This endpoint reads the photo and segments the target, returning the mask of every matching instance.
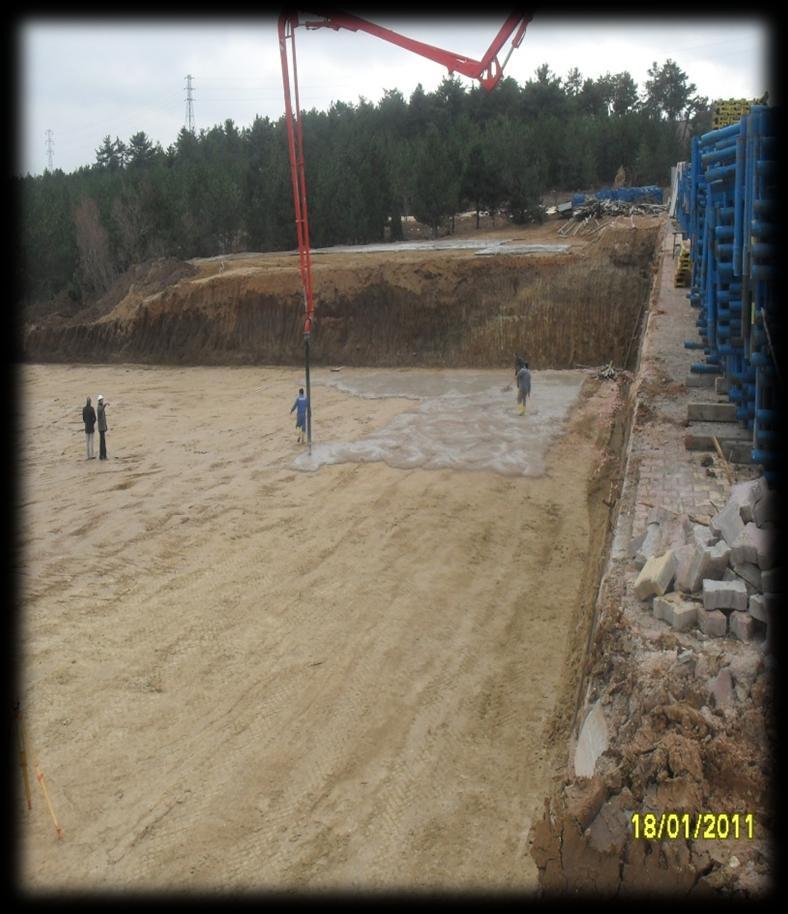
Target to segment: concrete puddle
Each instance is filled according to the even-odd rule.
[[[356,441],[313,441],[311,456],[305,450],[292,462],[295,469],[312,472],[327,464],[382,462],[393,468],[451,469],[488,471],[508,476],[540,476],[544,471],[544,456],[549,446],[561,432],[565,418],[576,401],[585,375],[582,371],[533,371],[531,396],[525,416],[519,414],[512,374],[502,371],[444,370],[346,370],[341,373],[316,374],[313,384],[313,402],[320,385],[332,386],[353,396],[375,399],[387,397],[413,399],[413,408],[399,414],[379,430]]]

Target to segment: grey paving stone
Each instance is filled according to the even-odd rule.
[[[741,581],[720,581],[708,579],[704,579],[702,587],[703,597],[703,605],[706,610],[717,610],[721,609],[746,610],[748,605],[748,597],[745,584]]]
[[[768,570],[776,564],[777,552],[776,530],[767,528],[759,528],[753,521],[746,524],[732,545],[731,564],[751,563],[756,565],[763,570]]]
[[[697,618],[698,626],[705,635],[712,637],[724,637],[727,632],[727,619],[724,613],[717,610],[706,610],[701,606],[697,608]]]
[[[751,615],[747,612],[741,611],[735,611],[731,613],[729,620],[729,625],[731,633],[735,635],[739,640],[747,642],[752,640],[755,625],[755,621]]]

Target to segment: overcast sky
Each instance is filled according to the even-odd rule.
[[[186,119],[186,75],[192,74],[195,126],[198,131],[232,119],[238,127],[249,126],[256,114],[276,120],[283,115],[284,103],[275,14],[252,18],[152,18],[122,19],[30,17],[17,20],[18,113],[15,173],[41,174],[47,166],[49,130],[54,167],[68,172],[95,162],[95,151],[107,134],[125,141],[141,130],[165,148],[174,142]],[[562,78],[575,66],[585,78],[628,71],[643,92],[651,63],[673,59],[696,85],[698,94],[716,98],[758,98],[768,89],[772,103],[778,102],[770,58],[774,23],[758,14],[736,18],[645,18],[559,17],[537,14],[529,25],[523,44],[513,52],[504,73],[523,85],[543,63]],[[301,108],[327,110],[333,101],[357,103],[360,96],[376,104],[385,89],[399,89],[407,100],[418,83],[432,92],[448,72],[442,66],[363,32],[297,29],[296,36]],[[407,18],[358,10],[358,14],[408,36],[479,60],[506,18],[504,13],[480,19],[453,15]],[[460,77],[467,88],[473,81]]]

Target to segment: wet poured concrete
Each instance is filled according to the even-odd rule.
[[[544,471],[544,457],[549,446],[559,434],[572,405],[576,402],[585,374],[580,371],[532,371],[532,392],[525,415],[519,415],[513,377],[502,371],[445,370],[344,370],[340,372],[325,371],[315,374],[312,386],[313,416],[313,439],[311,455],[305,450],[293,460],[294,468],[312,472],[327,464],[382,462],[391,467],[488,471],[507,476],[540,476]],[[334,387],[352,396],[377,399],[388,397],[413,400],[413,406],[393,418],[383,428],[356,441],[332,440],[330,430],[319,427],[320,385]]]
[[[443,240],[400,242],[347,246],[339,246],[313,249],[311,254],[333,254],[420,251],[471,250],[480,255],[523,253],[567,253],[571,246],[567,243],[544,244],[540,243],[515,243],[511,239],[489,240],[452,238]]]

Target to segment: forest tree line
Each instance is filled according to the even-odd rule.
[[[517,224],[540,219],[544,195],[610,185],[622,165],[629,185],[668,184],[671,165],[688,158],[690,135],[710,128],[710,105],[673,61],[653,65],[642,92],[627,71],[590,80],[573,68],[563,79],[543,64],[525,85],[506,77],[491,93],[448,76],[429,94],[419,85],[407,101],[398,90],[387,90],[380,102],[334,103],[329,110],[302,113],[311,244],[315,247],[402,239],[402,216],[411,215],[437,232],[457,213],[469,210],[504,213]],[[16,263],[23,305],[66,297],[73,303],[90,301],[103,294],[117,276],[134,264],[158,257],[192,258],[246,251],[291,250],[297,246],[285,121],[259,117],[242,129],[230,120],[195,134],[184,129],[166,150],[139,131],[126,142],[105,135],[93,163],[66,175],[60,170],[16,178],[20,217]]]

